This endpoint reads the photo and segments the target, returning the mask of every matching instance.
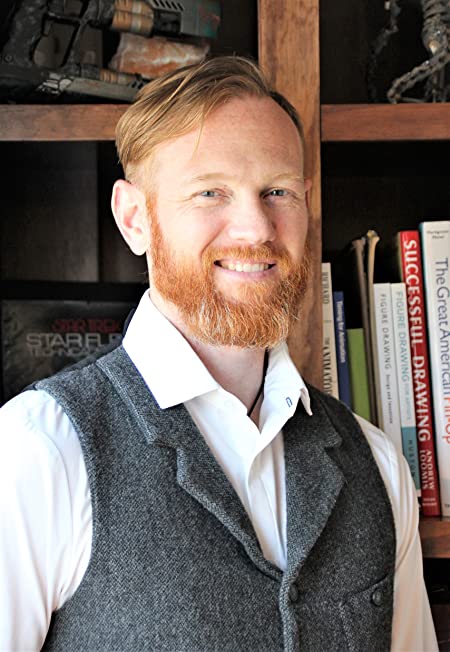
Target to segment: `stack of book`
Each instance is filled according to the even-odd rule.
[[[384,246],[376,232],[371,230],[363,237],[355,239],[333,264],[323,262],[322,273],[324,326],[323,346],[324,358],[324,387],[326,391],[343,401],[357,414],[378,426],[387,433],[408,462],[421,502],[423,514],[427,516],[450,515],[450,221],[431,221],[421,223],[418,231],[402,231],[397,234],[394,246]]]

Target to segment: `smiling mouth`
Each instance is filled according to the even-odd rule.
[[[266,271],[274,266],[276,264],[264,263],[255,263],[232,261],[215,261],[215,265],[231,271],[250,273],[261,272]]]

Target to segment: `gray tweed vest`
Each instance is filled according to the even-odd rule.
[[[286,479],[288,567],[284,573],[264,558],[250,521],[243,506],[182,404],[161,411],[122,346],[93,362],[59,374],[35,385],[51,394],[66,411],[79,435],[90,483],[93,512],[93,546],[89,567],[75,595],[54,615],[43,650],[90,651],[250,652],[347,650],[365,652],[385,651],[390,649],[395,555],[395,533],[392,513],[387,493],[364,435],[350,412],[340,403],[310,387],[314,417],[307,416],[301,406],[284,428]]]

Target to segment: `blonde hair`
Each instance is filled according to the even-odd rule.
[[[303,145],[303,131],[300,119],[296,110],[283,96],[271,88],[266,78],[255,63],[242,57],[232,56],[224,56],[207,60],[199,64],[182,68],[152,81],[140,90],[135,101],[123,114],[116,127],[116,145],[119,158],[124,170],[126,178],[133,180],[139,164],[150,158],[154,149],[158,144],[188,132],[203,122],[209,113],[215,108],[234,98],[248,95],[261,98],[270,97],[278,103],[293,121],[300,135]]]

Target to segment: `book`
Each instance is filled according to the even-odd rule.
[[[425,516],[440,516],[440,501],[432,408],[432,400],[429,370],[429,360],[427,336],[426,312],[424,296],[420,238],[418,230],[400,231],[396,237],[395,256],[397,268],[400,273],[401,280],[405,282],[408,308],[409,339],[410,343],[416,423],[420,475],[421,483],[421,503],[422,511]]]
[[[420,223],[426,308],[428,328],[433,409],[441,501],[441,511],[443,516],[450,516],[450,271],[449,267],[450,247],[450,221],[435,221]]]
[[[1,304],[1,340],[3,400],[8,400],[30,384],[59,371],[64,367],[96,352],[103,347],[120,341],[124,320],[134,304],[121,302],[83,301],[75,301],[3,300]]]
[[[391,293],[395,352],[398,389],[401,432],[403,453],[408,463],[418,496],[420,494],[420,480],[417,439],[412,371],[408,321],[408,309],[406,293],[406,287],[404,283],[391,283]]]
[[[323,317],[323,381],[324,391],[329,394],[333,395],[335,398],[339,398],[338,379],[336,357],[336,349],[334,325],[332,294],[331,267],[330,263],[322,263],[322,295]]]
[[[391,439],[399,452],[403,452],[402,436],[401,429],[397,375],[395,355],[395,347],[390,283],[375,283],[373,287],[374,295],[374,313],[375,335],[377,362],[377,383],[380,393],[378,404],[378,425]]]
[[[339,398],[348,405],[351,410],[352,408],[350,377],[348,354],[348,347],[345,317],[344,298],[344,293],[341,291],[333,291],[333,308],[335,332],[336,354],[338,378]]]
[[[371,416],[368,380],[368,374],[365,349],[364,333],[362,328],[348,328],[347,333],[348,353],[350,377],[351,395],[352,408],[355,413],[370,422]]]

